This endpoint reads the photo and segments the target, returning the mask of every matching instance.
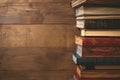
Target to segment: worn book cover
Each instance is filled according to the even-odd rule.
[[[76,27],[82,29],[120,29],[120,19],[95,19],[81,20],[80,19],[76,21]]]
[[[75,9],[75,15],[78,16],[93,16],[91,15],[95,16],[94,15],[98,16],[102,15],[106,16],[104,15],[119,15],[120,17],[120,7],[111,7],[97,6],[81,6]]]
[[[120,57],[97,57],[99,56],[93,57],[82,57],[76,53],[75,52],[72,56],[73,61],[75,64],[84,66],[85,64],[85,66],[88,65],[120,65]]]
[[[75,35],[75,44],[79,45],[83,47],[119,47],[120,45],[120,37],[86,37],[78,35]]]
[[[111,47],[95,47],[97,46],[93,47],[92,46],[86,47],[82,46],[78,45],[77,44],[76,53],[82,57],[120,57],[120,46],[118,47],[113,47],[115,46]]]
[[[97,36],[102,37],[120,37],[120,29],[80,29],[80,35],[83,36],[90,36],[88,37],[93,36],[99,37]]]
[[[76,7],[83,5],[97,5],[110,6],[120,6],[120,0],[72,0],[71,2],[71,6],[75,8]]]
[[[91,19],[89,20],[94,19],[98,20],[103,19],[120,19],[120,15],[95,15],[89,16],[91,15],[86,15],[84,16],[78,16],[77,15],[76,20],[87,20]]]
[[[105,69],[101,70],[84,70],[80,68],[82,67],[76,66],[76,71],[75,72],[76,76],[78,79],[85,78],[91,78],[89,79],[94,78],[92,79],[96,78],[97,80],[97,78],[102,79],[106,78],[104,79],[110,79],[110,78],[114,79],[118,79],[119,78],[120,80],[120,70],[103,70]]]

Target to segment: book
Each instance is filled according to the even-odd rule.
[[[76,27],[82,29],[120,29],[120,19],[91,19],[89,20],[77,20],[76,23]]]
[[[101,15],[105,15],[103,16],[108,15],[119,15],[120,17],[120,7],[109,7],[99,6],[101,7],[97,6],[81,6],[75,9],[75,15],[78,16],[87,16],[85,15],[89,16],[93,15],[97,16],[98,14],[100,16]]]
[[[83,47],[119,47],[120,45],[120,37],[86,37],[78,35],[75,35],[75,44],[79,45]],[[101,42],[102,42],[102,43],[101,44]]]
[[[109,80],[113,80],[113,78],[101,78],[103,79],[99,78],[81,78],[79,79],[79,74],[77,77],[77,74],[74,74],[73,76],[73,80]],[[120,80],[119,78],[114,79],[116,80]]]
[[[73,62],[78,65],[83,65],[81,66],[86,65],[84,66],[89,65],[120,65],[120,57],[81,57],[76,53],[75,52],[72,56]]]
[[[120,19],[120,16],[118,15],[98,15],[100,16],[96,15],[98,16],[94,15],[90,15],[92,16],[84,15],[86,16],[78,16],[77,15],[76,20],[84,20],[95,19],[99,19],[97,20],[102,19]]]
[[[87,70],[120,70],[120,65],[89,65],[83,66],[79,65],[78,66],[82,68],[80,69]]]
[[[71,3],[72,8],[73,7],[77,7],[81,5],[100,5],[113,6],[120,6],[120,0],[114,0],[116,1],[112,0],[72,0]]]
[[[120,46],[118,47],[95,47],[97,46],[93,47],[92,46],[90,47],[85,47],[78,45],[77,44],[76,53],[81,57],[120,57]]]
[[[83,78],[92,79],[120,79],[120,70],[83,70],[78,66],[76,66],[76,69],[75,74],[78,79],[85,79]]]
[[[108,37],[120,37],[120,29],[106,29],[108,30],[104,29],[98,29],[100,30],[92,29],[81,29],[80,32],[81,32],[80,35],[83,36],[97,36],[101,37],[99,36],[103,37],[101,36]]]

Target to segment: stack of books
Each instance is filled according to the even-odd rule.
[[[75,44],[77,45],[76,50],[76,51],[73,55],[73,60],[76,65],[76,71],[75,69],[74,79],[77,80],[111,80],[115,79],[116,80],[120,80],[120,0],[72,0],[71,4],[74,9],[75,14],[76,18],[76,30],[78,30],[79,34],[76,34],[75,37]]]

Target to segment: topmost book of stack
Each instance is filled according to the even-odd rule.
[[[71,4],[73,8],[76,7],[83,5],[98,5],[111,6],[120,6],[120,0],[72,0]]]

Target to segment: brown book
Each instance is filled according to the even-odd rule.
[[[120,79],[120,70],[82,70],[81,67],[77,66],[76,65],[76,69],[75,73],[76,73],[78,78],[80,79],[84,78],[95,79],[93,78],[99,79],[97,78],[102,79]]]
[[[120,47],[85,47],[78,45],[77,46],[76,53],[81,57],[120,57]]]
[[[75,9],[75,15],[78,16],[89,16],[94,15],[99,16],[97,15],[101,16],[99,15],[105,15],[103,16],[108,15],[119,15],[120,17],[120,7],[108,7],[94,6],[81,6]]]
[[[75,42],[76,44],[81,46],[84,47],[119,47],[120,45],[120,37],[85,37],[78,35],[76,35],[75,38]]]
[[[79,76],[76,72],[73,77],[74,80],[120,80],[120,78],[114,78],[116,79],[110,78],[101,78],[103,79],[99,78],[79,78]]]
[[[77,7],[81,5],[100,5],[113,6],[120,6],[120,0],[72,0],[71,3],[72,7]]]

